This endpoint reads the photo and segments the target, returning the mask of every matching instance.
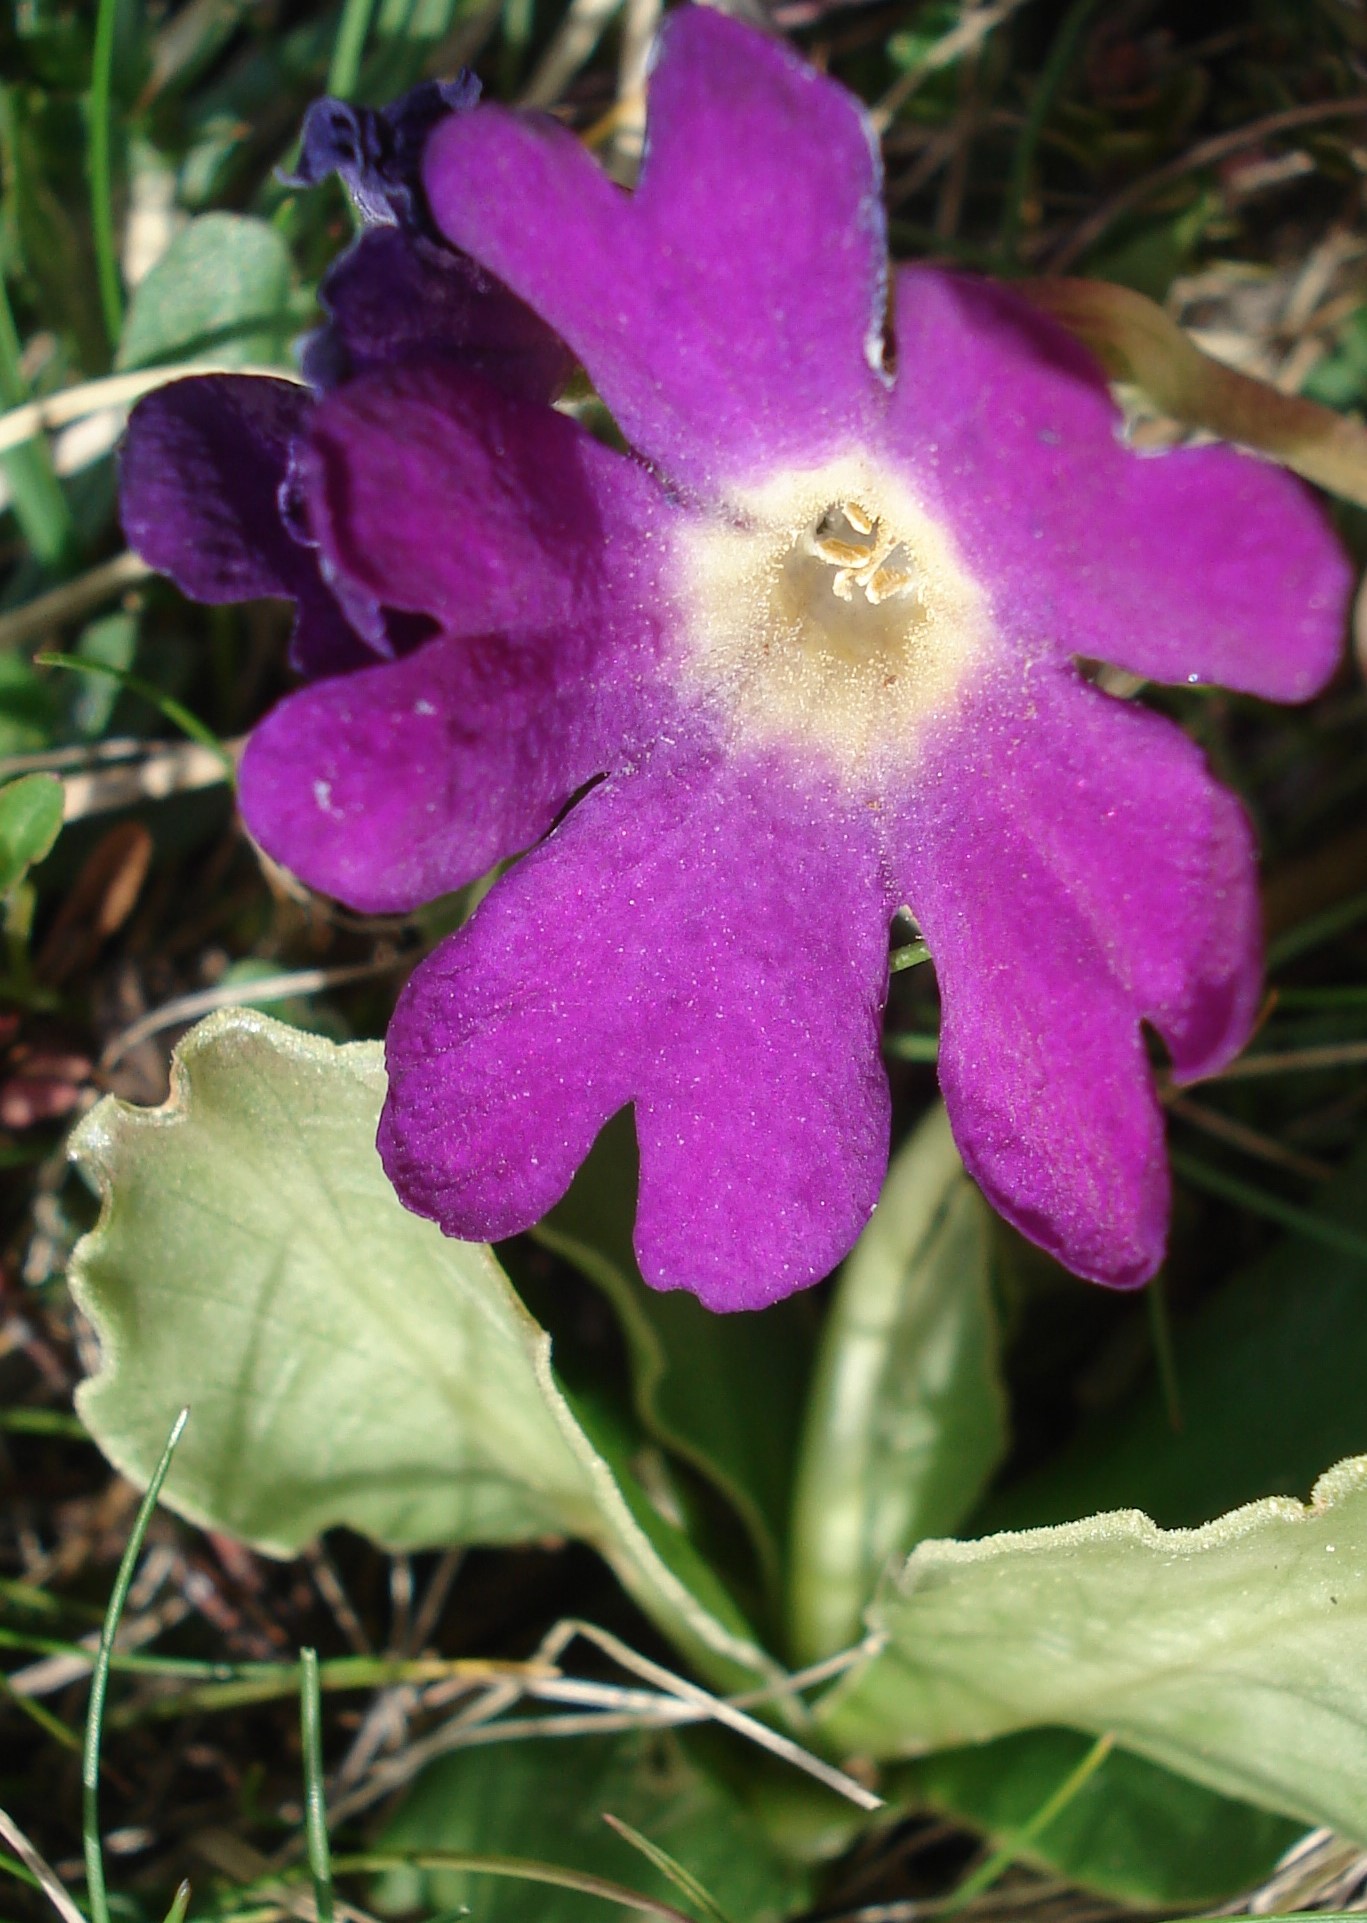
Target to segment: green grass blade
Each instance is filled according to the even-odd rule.
[[[321,1694],[317,1651],[311,1647],[300,1651],[300,1706],[303,1764],[305,1779],[305,1819],[307,1858],[314,1886],[317,1923],[332,1923],[334,1913],[330,1849],[326,1816],[321,1730]]]
[[[112,1590],[92,1675],[82,1763],[82,1823],[89,1912],[93,1923],[110,1923],[99,1823],[98,1801],[101,1739],[113,1646],[137,1563],[172,1457],[190,1415],[187,1407],[176,1418],[140,1506]]]
[[[192,1893],[189,1881],[183,1879],[178,1886],[163,1923],[184,1923]]]
[[[101,307],[111,350],[117,347],[123,321],[123,297],[114,225],[112,162],[112,96],[119,0],[99,0],[93,53],[89,102],[89,166],[92,224]]]
[[[604,1821],[623,1839],[653,1864],[668,1881],[713,1923],[732,1923],[702,1884],[667,1852],[629,1824],[609,1813],[604,1813]]]
[[[1020,247],[1023,212],[1041,136],[1056,97],[1076,57],[1084,30],[1096,8],[1098,0],[1075,0],[1054,36],[1045,67],[1033,86],[1025,121],[1014,151],[1006,195],[999,247],[1002,258],[1007,265],[1014,264]]]
[[[669,1904],[596,1875],[528,1859],[450,1851],[423,1851],[415,1852],[376,1852],[336,1858],[333,1867],[338,1873],[374,1873],[396,1868],[410,1868],[455,1871],[473,1875],[489,1875],[575,1891],[614,1903],[625,1910],[660,1919],[660,1923],[697,1923],[695,1918]]]
[[[78,1754],[82,1747],[81,1737],[41,1703],[15,1690],[7,1677],[0,1673],[0,1694],[15,1710],[28,1718],[63,1747]]]
[[[883,1040],[883,1052],[892,1059],[920,1063],[933,1064],[938,1060],[939,1048],[939,1036],[934,1034],[914,1032],[901,1032],[886,1035]]]
[[[36,665],[95,675],[115,681],[128,692],[149,703],[169,722],[192,740],[213,752],[223,763],[231,775],[236,775],[232,758],[215,733],[181,703],[144,678],[112,664],[56,652],[43,652],[34,657]]]
[[[353,97],[359,80],[362,57],[374,7],[374,0],[346,0],[328,73],[327,92],[347,101]]]
[[[889,973],[897,973],[921,964],[930,958],[928,946],[924,941],[918,939],[892,950],[889,957]]]
[[[1291,1231],[1367,1262],[1367,1236],[1349,1226],[1292,1203],[1214,1168],[1184,1152],[1174,1150],[1169,1157],[1173,1171],[1188,1183],[1238,1207],[1245,1208]]]
[[[1018,1834],[989,1855],[958,1887],[939,1913],[944,1919],[958,1914],[993,1885],[1018,1858],[1025,1846],[1046,1830],[1076,1796],[1104,1762],[1114,1746],[1114,1738],[1107,1734],[1100,1737]]]
[[[0,456],[0,462],[10,487],[13,510],[27,544],[38,561],[48,570],[57,569],[75,553],[75,530],[67,500],[55,472],[47,445],[36,437]],[[29,399],[29,387],[22,370],[22,346],[4,282],[0,276],[0,401],[6,409],[22,406]]]

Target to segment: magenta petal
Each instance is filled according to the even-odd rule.
[[[897,284],[898,373],[888,430],[898,457],[925,480],[945,512],[969,568],[991,593],[998,625],[1025,652],[1044,642],[1066,653],[1100,659],[1165,682],[1207,681],[1277,699],[1307,699],[1327,680],[1340,654],[1352,573],[1325,515],[1303,484],[1273,465],[1224,447],[1138,455],[1119,440],[1120,418],[1098,367],[1070,337],[1009,289],[929,267],[901,271]]]
[[[1116,703],[1048,668],[1035,673],[1014,702],[980,700],[917,783],[901,856],[909,900],[932,948],[943,1002],[940,1074],[954,1130],[967,1164],[1001,1212],[1077,1272],[1120,1287],[1146,1280],[1162,1257],[1168,1190],[1161,1121],[1139,1025],[1148,1020],[1167,1042],[1179,1079],[1216,1070],[1247,1040],[1258,1002],[1260,943],[1251,836],[1239,804],[1213,781],[1193,745],[1164,718]]]
[[[438,639],[403,659],[317,684],[285,699],[251,736],[241,767],[240,798],[245,821],[260,845],[309,884],[366,913],[406,911],[474,879],[543,836],[574,791],[625,753],[620,695],[589,683],[601,655],[601,637],[562,630],[511,649],[504,640]]]
[[[580,357],[629,441],[679,483],[702,489],[757,479],[784,465],[810,465],[843,450],[868,429],[883,392],[875,373],[882,335],[885,247],[877,148],[858,102],[787,49],[707,8],[689,6],[667,20],[648,94],[647,152],[639,191],[629,198],[613,187],[573,136],[550,120],[484,107],[446,123],[432,138],[424,180],[434,217],[443,231],[534,307]]]
[[[514,399],[453,366],[415,364],[358,379],[322,401],[316,410],[305,474],[313,530],[330,562],[383,604],[430,615],[447,633],[548,632],[559,622],[597,616],[620,629],[633,619],[645,654],[664,598],[658,584],[663,534],[672,513],[652,476],[633,462],[598,443],[573,421],[549,408]]]
[[[889,911],[867,816],[783,778],[781,770],[695,760],[688,766],[658,760],[594,790],[543,845],[498,884],[469,925],[419,968],[403,994],[389,1033],[390,1098],[379,1133],[381,1154],[404,1201],[454,1235],[495,1238],[531,1225],[561,1196],[604,1120],[634,1100],[643,1168],[636,1244],[644,1275],[655,1287],[691,1289],[717,1310],[759,1306],[819,1278],[845,1254],[871,1211],[886,1164],[889,1102],[878,1051]]]
[[[1161,1117],[1134,1010],[1106,971],[1095,940],[1052,880],[1035,870],[987,913],[967,913],[941,885],[939,871],[918,890],[921,918],[940,966],[943,1009],[938,1076],[964,1164],[997,1210],[1028,1237],[1080,1276],[1115,1287],[1137,1286],[1150,1279],[1163,1258],[1169,1210],[1169,1182]],[[1007,831],[997,844],[997,857],[1029,871],[1029,846]],[[961,849],[941,857],[946,866],[964,862]]]

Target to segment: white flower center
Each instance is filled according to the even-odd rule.
[[[814,750],[844,777],[861,782],[885,763],[905,763],[938,720],[949,713],[968,668],[986,647],[990,633],[987,597],[968,574],[945,527],[926,512],[897,475],[859,456],[815,470],[786,474],[731,501],[727,517],[693,523],[682,541],[679,582],[686,628],[685,676],[724,709],[734,730],[748,739],[773,740]]]

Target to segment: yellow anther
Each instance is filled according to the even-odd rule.
[[[811,542],[811,551],[819,558],[838,568],[860,567],[870,559],[874,551],[871,546],[863,544],[856,545],[835,538],[814,536]]]
[[[883,567],[864,585],[865,595],[872,605],[876,606],[897,595],[910,591],[914,586],[914,577],[907,569]]]

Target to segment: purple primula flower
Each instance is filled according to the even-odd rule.
[[[320,682],[286,700],[253,735],[242,766],[242,805],[254,835],[307,880],[364,910],[406,909],[531,848],[406,987],[390,1030],[381,1154],[405,1202],[459,1236],[498,1237],[529,1226],[559,1198],[607,1117],[634,1104],[641,1168],[636,1247],[645,1278],[725,1309],[759,1306],[821,1277],[846,1253],[872,1210],[888,1160],[889,1097],[879,1052],[891,920],[907,908],[930,944],[943,1002],[940,1079],[965,1162],[1006,1217],[1079,1273],[1121,1287],[1149,1277],[1164,1249],[1169,1180],[1143,1025],[1158,1031],[1182,1080],[1218,1069],[1247,1038],[1259,987],[1259,934],[1252,844],[1244,813],[1173,724],[1091,687],[1074,658],[1103,659],[1157,681],[1211,680],[1285,700],[1309,697],[1333,671],[1349,571],[1318,507],[1295,480],[1254,458],[1215,447],[1142,458],[1125,449],[1102,372],[1072,341],[1008,291],[928,267],[899,272],[890,309],[876,146],[858,103],[785,48],[714,12],[687,7],[668,20],[651,83],[646,158],[638,191],[622,194],[555,121],[486,106],[447,120],[429,138],[424,173],[429,209],[447,238],[525,300],[580,358],[634,452],[620,455],[544,404],[430,357],[367,371],[314,410],[296,480],[322,557],[363,596],[432,621],[436,636],[400,659]]]
[[[564,383],[573,364],[564,346],[525,305],[435,233],[417,175],[425,141],[442,120],[473,108],[480,89],[474,77],[424,84],[381,112],[325,98],[305,116],[299,169],[285,184],[310,187],[335,172],[344,180],[367,228],[331,268],[319,293],[329,320],[302,343],[301,370],[308,385],[240,375],[200,376],[169,384],[138,404],[122,455],[121,509],[129,543],[193,599],[213,603],[277,596],[297,604],[290,662],[306,676],[331,675],[405,653],[432,632],[430,620],[389,608],[365,594],[317,548],[299,492],[296,468],[317,393],[330,391],[362,373],[434,358],[455,361],[513,394],[548,402]]]

